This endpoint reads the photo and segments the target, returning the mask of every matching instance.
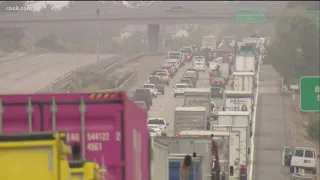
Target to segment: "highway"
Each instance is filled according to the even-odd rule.
[[[92,54],[61,53],[50,53],[46,54],[36,54],[28,55],[18,58],[0,62],[0,92],[4,94],[7,93],[33,93],[61,76],[66,73],[78,67],[84,66],[97,61],[96,59],[96,55]],[[102,54],[100,57],[101,61],[108,58],[115,56],[111,55]]]

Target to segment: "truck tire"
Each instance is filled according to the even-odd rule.
[[[176,96],[176,94],[174,94],[174,99]]]

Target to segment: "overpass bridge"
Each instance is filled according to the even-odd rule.
[[[92,27],[99,23],[116,24],[148,24],[148,36],[149,48],[152,53],[158,50],[159,40],[159,36],[160,24],[217,24],[238,23],[236,20],[236,12],[226,12],[222,13],[208,12],[203,13],[195,12],[162,12],[160,13],[142,13],[120,14],[101,14],[98,16],[95,14],[71,15],[69,16],[54,16],[32,15],[18,16],[20,15],[4,15],[0,16],[0,28],[15,28],[33,26],[50,24],[69,25],[72,23],[77,23],[81,22],[92,23]],[[276,19],[279,13],[273,12],[264,12],[268,23],[273,23]]]

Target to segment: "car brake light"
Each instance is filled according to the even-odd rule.
[[[194,76],[195,80],[197,77],[198,76]]]
[[[166,80],[169,80],[169,78],[170,77],[166,76]]]
[[[209,124],[209,122],[210,121],[206,120],[206,124]]]
[[[223,81],[222,84],[225,84],[225,81]]]
[[[161,88],[165,87],[163,86],[165,85],[161,85]]]
[[[214,80],[213,81],[212,79],[211,84],[214,84]]]
[[[187,57],[190,58],[190,56]]]
[[[210,72],[210,75],[212,75],[212,72]]]
[[[240,169],[246,169],[246,166],[244,165],[240,165]]]

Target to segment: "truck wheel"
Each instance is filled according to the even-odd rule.
[[[176,96],[176,94],[174,94],[174,99]]]
[[[251,152],[251,150],[248,146],[248,154],[252,153]]]

